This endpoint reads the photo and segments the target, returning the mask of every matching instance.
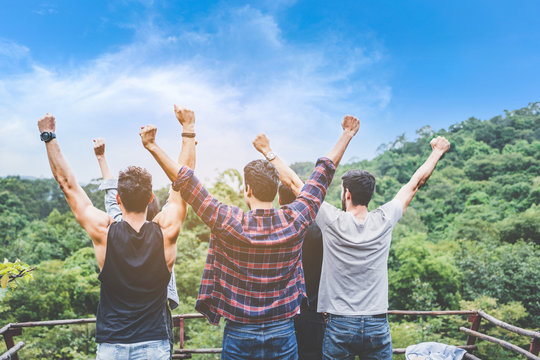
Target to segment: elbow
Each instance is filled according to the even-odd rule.
[[[415,192],[416,191],[422,187],[424,186],[427,181],[427,179],[424,179],[424,178],[420,180],[417,184],[415,188]]]
[[[304,183],[298,179],[299,180],[294,180],[293,179],[291,188],[295,188],[300,189],[304,186]]]
[[[62,192],[66,193],[70,191],[73,188],[67,177],[57,177],[56,179]]]

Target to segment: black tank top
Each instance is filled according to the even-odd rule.
[[[163,235],[159,226],[155,223],[147,221],[137,233],[126,221],[111,223],[108,234],[106,255],[103,268],[98,278],[101,283],[100,300],[98,305],[96,327],[96,343],[133,343],[145,341],[168,339],[166,316],[167,285],[170,278],[170,273],[166,264],[164,252]]]

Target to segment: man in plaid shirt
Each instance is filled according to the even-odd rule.
[[[303,239],[308,226],[313,222],[330,184],[335,170],[348,144],[359,128],[359,121],[351,116],[346,116],[342,123],[343,132],[333,149],[324,157],[319,159],[311,176],[294,202],[279,209],[274,209],[272,203],[277,192],[279,175],[271,162],[278,157],[273,153],[265,154],[267,159],[251,161],[244,169],[245,181],[245,198],[250,211],[246,213],[238,207],[222,204],[205,189],[189,167],[181,166],[170,158],[155,144],[147,148],[155,158],[173,182],[173,188],[192,206],[196,213],[211,229],[209,250],[196,305],[196,309],[206,316],[211,323],[217,325],[221,316],[227,319],[223,340],[222,359],[298,359],[298,354],[292,318],[297,314],[305,292],[304,277],[300,259]]]

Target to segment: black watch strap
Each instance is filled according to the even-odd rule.
[[[40,139],[46,143],[50,141],[55,138],[56,138],[56,134],[52,132],[42,132],[40,135]]]

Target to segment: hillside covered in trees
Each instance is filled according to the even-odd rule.
[[[474,117],[437,132],[427,126],[417,130],[417,138],[409,141],[403,136],[381,147],[381,153],[373,160],[341,164],[326,200],[340,206],[340,175],[349,169],[362,168],[371,171],[377,179],[376,193],[369,208],[373,209],[391,199],[429,155],[429,140],[436,135],[444,136],[453,144],[425,186],[420,190],[394,232],[389,263],[389,292],[390,308],[403,310],[482,309],[500,319],[525,328],[539,329],[540,318],[540,103],[482,121]],[[24,179],[17,177],[0,178],[0,256],[14,262],[17,258],[37,268],[33,271],[34,281],[17,281],[17,288],[0,292],[0,325],[20,321],[94,317],[99,298],[98,269],[90,239],[74,219],[54,179]],[[93,324],[49,329],[25,329],[21,337],[28,345],[20,352],[23,358],[71,359],[93,358],[95,352]],[[173,313],[194,312],[194,305],[206,255],[208,230],[190,210],[179,239],[175,272],[182,305]],[[390,319],[395,348],[423,341],[439,341],[461,345],[466,337],[456,329],[467,322],[464,318],[414,318],[396,317]],[[219,347],[223,324],[218,328],[208,325],[204,320],[186,321],[187,347]],[[210,190],[224,202],[244,206],[241,194],[242,177],[237,170],[227,170],[215,180]],[[496,346],[481,341],[478,356],[486,359],[519,358]],[[529,340],[490,327],[483,322],[482,331],[511,341],[525,347]],[[99,179],[84,187],[96,206],[103,209],[103,192],[97,190]],[[309,176],[314,164],[305,161],[291,166],[303,177]],[[164,188],[155,192],[163,205],[168,189]]]

